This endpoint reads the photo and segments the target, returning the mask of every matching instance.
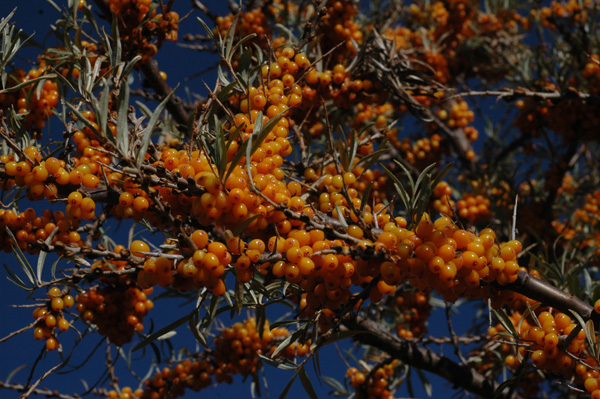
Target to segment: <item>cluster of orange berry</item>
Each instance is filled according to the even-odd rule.
[[[450,218],[445,216],[432,222],[425,215],[413,231],[390,224],[384,227],[384,232],[377,240],[386,243],[386,248],[401,258],[397,263],[385,262],[381,264],[381,278],[388,284],[396,284],[408,278],[412,285],[422,290],[432,288],[438,292],[447,300],[454,301],[459,297],[486,297],[486,289],[480,285],[480,280],[487,282],[495,281],[503,285],[516,280],[519,267],[517,256],[523,248],[519,241],[511,241],[507,243],[497,244],[494,231],[488,228],[480,231],[478,236],[455,225]]]
[[[573,379],[576,383],[585,387],[593,399],[600,398],[600,374],[597,369],[597,363],[594,357],[587,352],[586,345],[586,334],[584,330],[580,330],[569,341],[565,341],[574,329],[579,328],[578,323],[566,314],[546,309],[538,308],[535,312],[535,317],[529,316],[525,317],[518,311],[513,312],[509,317],[518,335],[516,339],[498,334],[507,330],[499,324],[488,329],[492,342],[501,341],[501,350],[504,355],[505,364],[512,370],[516,370],[520,365],[522,361],[527,359],[537,368],[567,379]]]
[[[437,133],[432,134],[431,137],[424,137],[413,142],[410,138],[405,138],[401,141],[398,139],[397,132],[389,133],[388,137],[393,145],[400,150],[405,160],[411,164],[418,168],[425,167],[439,161],[447,149],[447,147],[442,145],[444,139]]]
[[[389,389],[390,380],[395,374],[394,368],[398,364],[398,360],[393,360],[385,365],[362,371],[352,367],[347,370],[346,376],[350,380],[350,384],[355,391],[357,399],[393,399],[393,395]]]
[[[138,392],[135,397],[150,399],[175,398],[184,395],[186,388],[197,392],[211,385],[214,378],[217,383],[232,383],[234,375],[239,374],[245,377],[255,374],[262,364],[258,355],[262,354],[268,356],[289,333],[285,328],[270,329],[267,322],[261,336],[258,331],[255,318],[249,318],[223,330],[215,340],[215,350],[205,352],[196,359],[186,359],[178,363],[172,368],[165,368],[157,373],[145,383],[144,392]],[[308,350],[308,345],[293,344],[279,354],[291,358],[295,356],[304,356]]]
[[[97,327],[99,333],[108,337],[113,344],[121,346],[130,341],[133,337],[134,332],[140,333],[143,329],[142,319],[155,304],[146,296],[152,293],[152,289],[141,290],[137,288],[122,285],[118,283],[101,287],[92,287],[86,292],[79,294],[76,298],[77,303],[76,309],[80,314],[83,321],[93,324]]]
[[[433,208],[443,215],[453,215],[455,207],[455,203],[451,198],[453,191],[451,186],[445,181],[442,181],[436,185],[433,190],[432,195],[433,200],[432,203]]]
[[[204,230],[198,229],[191,234],[191,238],[197,248],[192,257],[181,260],[175,265],[175,261],[164,256],[156,258],[149,258],[145,260],[143,269],[138,275],[138,283],[143,287],[151,287],[157,284],[162,287],[172,286],[180,291],[185,292],[192,288],[200,288],[205,287],[211,290],[213,294],[219,296],[225,293],[226,287],[222,277],[225,272],[225,267],[232,263],[232,256],[225,245],[216,241],[210,242],[207,234]]]
[[[585,22],[588,20],[590,13],[593,13],[594,5],[593,1],[589,0],[580,1],[574,0],[569,0],[567,1],[552,1],[549,7],[543,7],[539,10],[532,10],[532,14],[541,16],[542,25],[553,29],[557,29],[557,23],[564,21],[568,21],[568,26],[574,26]]]
[[[482,194],[465,193],[461,199],[456,202],[457,213],[459,217],[476,225],[483,224],[489,221],[492,216],[492,213],[490,209],[491,200]]]
[[[38,148],[34,146],[26,147],[23,153],[24,157],[19,161],[15,160],[14,154],[5,155],[4,178],[8,180],[13,180],[18,187],[28,186],[28,196],[30,200],[39,200],[43,198],[54,200],[58,199],[59,187],[68,186],[74,189],[81,188],[87,191],[99,188],[102,183],[97,175],[102,175],[101,163],[111,163],[111,157],[95,149],[93,145],[100,145],[97,140],[88,140],[83,132],[77,131],[72,138],[80,146],[87,144],[81,151],[80,157],[72,157],[72,165],[67,165],[65,161],[50,156],[44,160]],[[85,214],[93,218],[91,203],[89,203],[80,217]],[[60,190],[70,192],[74,190]]]
[[[33,312],[33,317],[36,321],[33,334],[36,340],[46,339],[45,345],[47,350],[51,351],[59,348],[59,343],[56,337],[56,329],[62,332],[66,331],[70,328],[70,323],[64,317],[63,309],[72,307],[75,302],[74,297],[67,293],[62,293],[60,287],[51,287],[48,291],[48,299],[43,307],[37,307]]]
[[[468,125],[474,121],[474,112],[470,110],[467,102],[463,99],[458,99],[458,100],[446,103],[449,107],[449,111],[445,108],[441,108],[437,111],[437,115],[441,120],[445,121],[449,128],[453,129],[458,128],[465,128],[465,134],[472,142],[478,139],[478,133],[476,129],[472,127],[466,129]]]
[[[571,241],[580,233],[584,231],[595,232],[591,234],[586,232],[585,239],[580,244],[582,248],[594,248],[596,255],[600,253],[597,244],[600,239],[600,235],[598,227],[600,225],[599,221],[600,211],[600,190],[597,190],[592,193],[585,194],[585,204],[580,208],[575,210],[569,225],[559,220],[554,220],[552,223],[557,232],[561,235],[563,240],[567,241]]]
[[[38,91],[38,84],[32,84],[24,88],[11,92],[9,89],[14,86],[44,76],[48,71],[44,61],[41,61],[39,67],[32,69],[27,73],[22,69],[16,69],[13,73],[8,75],[6,92],[0,93],[0,109],[4,110],[13,107],[18,114],[23,114],[24,118],[22,122],[23,126],[27,129],[32,129],[38,132],[44,127],[49,117],[53,115],[59,99],[57,83],[50,79],[38,82],[42,85],[41,90]]]
[[[427,331],[426,326],[431,310],[431,305],[429,301],[430,293],[418,291],[405,291],[396,295],[393,299],[393,308],[399,311],[399,315],[396,327],[398,331],[399,336],[405,338],[418,338],[423,336]]]
[[[267,43],[266,39],[270,34],[271,29],[268,21],[261,8],[255,8],[253,9],[241,12],[235,28],[235,36],[238,40],[252,34],[256,34],[254,41],[256,43],[263,48],[267,48]],[[235,18],[234,14],[229,14],[225,16],[218,16],[215,21],[216,25],[214,29],[215,35],[217,32],[223,37],[227,37],[227,33],[232,26]]]
[[[600,93],[600,56],[597,54],[592,54],[589,60],[586,64],[581,74],[583,78],[587,80],[587,91],[592,95]]]
[[[345,46],[341,46],[333,52],[332,57],[337,63],[356,54],[356,50],[354,43],[360,45],[363,40],[363,34],[356,20],[355,16],[357,13],[357,3],[351,0],[337,0],[329,5],[328,3],[325,15],[321,19],[321,24],[317,30],[317,34],[322,34],[322,41],[323,51],[327,51],[333,49],[341,43]]]
[[[138,54],[142,56],[142,62],[147,63],[156,54],[158,49],[162,46],[163,41],[177,41],[178,31],[179,15],[174,11],[170,11],[170,6],[162,6],[162,13],[157,14],[157,10],[161,6],[153,5],[151,0],[109,0],[110,11],[115,14],[118,19],[122,43],[125,48],[124,52],[129,60]]]

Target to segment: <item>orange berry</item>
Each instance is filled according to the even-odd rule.
[[[148,244],[143,241],[139,240],[136,240],[131,243],[129,250],[130,249],[131,253],[133,256],[142,257],[142,258],[146,256],[140,252],[150,252],[150,248]]]
[[[133,201],[133,207],[136,211],[141,212],[145,212],[149,207],[149,200],[142,196],[137,196]]]

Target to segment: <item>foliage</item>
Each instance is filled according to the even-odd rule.
[[[108,398],[173,398],[233,381],[236,375],[251,379],[252,394],[261,395],[269,385],[259,377],[264,366],[288,370],[288,383],[278,395],[287,397],[298,379],[309,398],[319,397],[315,382],[325,383],[334,397],[387,398],[412,392],[415,381],[431,396],[430,372],[463,390],[484,397],[521,398],[538,396],[600,398],[599,348],[596,324],[600,318],[600,291],[598,283],[600,178],[598,160],[600,49],[596,1],[536,3],[457,0],[356,3],[350,0],[304,2],[250,1],[221,16],[197,1],[178,12],[173,1],[156,3],[151,0],[71,0],[59,5],[50,29],[56,43],[44,49],[27,73],[19,55],[31,42],[6,15],[2,20],[0,112],[2,206],[0,210],[0,246],[17,260],[5,263],[6,277],[34,300],[33,322],[0,339],[0,344],[28,331],[45,344],[26,383],[0,382],[0,388],[49,397],[73,398],[82,393],[41,388],[44,379],[76,364],[73,358],[106,347],[106,378],[86,387],[86,393]],[[156,55],[167,42],[178,42],[174,63],[193,54],[217,56],[215,82],[204,99],[198,94],[182,99],[184,76],[169,77],[159,70]],[[135,353],[153,355],[137,389],[119,385],[119,373],[136,375]],[[320,352],[337,344],[346,373],[323,372]],[[166,321],[152,318],[155,303],[174,300],[183,306],[184,316]],[[474,322],[468,334],[454,333],[455,311]],[[32,376],[42,357],[61,360],[34,382]],[[428,331],[430,318],[445,314],[449,334]],[[186,326],[198,345],[187,345],[177,337]],[[92,336],[105,337],[94,347]]]

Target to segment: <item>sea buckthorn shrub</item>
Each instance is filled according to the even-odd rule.
[[[67,366],[91,337],[101,335],[108,380],[102,380],[88,392],[109,398],[172,398],[248,378],[258,389],[265,363],[295,372],[284,394],[298,377],[309,397],[317,397],[307,366],[312,361],[317,378],[331,371],[321,369],[321,351],[346,338],[338,352],[347,372],[323,379],[336,397],[387,398],[410,395],[415,366],[425,388],[429,385],[421,370],[435,373],[462,389],[487,397],[509,397],[515,389],[525,398],[541,392],[558,398],[580,393],[600,399],[596,323],[600,318],[598,275],[598,166],[597,113],[600,73],[597,6],[591,2],[554,2],[532,9],[509,2],[502,5],[465,0],[416,1],[373,9],[352,0],[293,2],[278,0],[245,3],[218,14],[199,1],[190,6],[147,0],[71,1],[53,28],[57,39],[27,68],[15,54],[20,42],[11,22],[2,23],[0,110],[0,244],[3,251],[14,253],[18,262],[5,266],[9,280],[32,293],[44,292],[33,311],[33,321],[0,339],[0,344],[29,329],[42,344],[40,359],[60,356]],[[169,62],[199,62],[192,50],[215,53],[217,82],[203,98],[188,78],[186,92],[171,90],[165,71],[179,79]],[[178,41],[184,35],[179,57],[156,57],[165,41]],[[128,373],[138,378],[139,386],[119,388],[119,377]],[[56,395],[49,391],[32,382],[33,370],[26,384],[36,395]],[[23,385],[3,381],[0,389],[25,390]],[[466,382],[447,370],[472,373]],[[448,330],[447,337],[436,328],[440,318]],[[141,373],[134,362],[151,364]],[[71,346],[62,337],[78,334]]]

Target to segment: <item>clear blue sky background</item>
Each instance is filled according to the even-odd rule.
[[[54,22],[59,14],[44,0],[2,0],[0,6],[0,16],[4,17],[17,5],[18,10],[13,22],[27,34],[36,33],[34,40],[51,47],[56,44],[53,38],[46,38],[50,23]],[[43,347],[43,341],[34,341],[32,331],[28,331],[0,345],[0,380],[5,381],[10,372],[20,366],[25,366],[14,377],[12,382],[19,383],[25,382],[33,364]],[[216,59],[206,54],[178,48],[173,43],[166,43],[157,58],[161,70],[167,71],[169,84],[174,87],[179,80],[205,69]],[[0,315],[3,321],[0,325],[0,338],[32,322],[31,308],[21,309],[13,308],[8,305],[32,303],[23,291],[11,284],[4,276],[4,270],[0,268]],[[104,368],[104,346],[87,363],[77,370],[64,369],[60,372],[71,371],[68,375],[53,375],[39,386],[59,390],[67,394],[81,393],[85,390],[82,381],[92,384],[101,376]],[[180,307],[178,302],[167,300],[156,301],[156,306],[144,322],[147,333],[151,317],[157,329],[189,312],[189,307]],[[198,393],[186,392],[185,398],[214,397],[250,397],[250,382],[208,389]],[[345,373],[346,368],[340,360],[334,347],[330,346],[321,353],[321,366],[324,374],[341,380]],[[271,398],[277,397],[291,376],[292,372],[282,372],[267,366],[266,373]],[[93,347],[99,342],[100,336],[87,336],[82,346],[78,347],[70,363],[76,365],[83,363]],[[45,371],[60,362],[58,354],[54,352],[44,355],[33,377],[33,382]],[[429,328],[432,335],[448,335],[443,311],[436,311]],[[203,33],[202,28],[195,18],[201,14],[196,10],[181,26],[180,37],[189,32]],[[147,371],[147,360],[151,359],[151,353],[142,354],[137,352],[132,355],[137,373],[143,377]],[[181,84],[178,94],[185,98],[184,86],[188,86],[190,91],[202,94],[207,93],[200,77]],[[194,348],[194,338],[186,327],[180,327],[174,341],[175,346],[185,343]],[[119,377],[121,386],[130,385],[137,388],[137,383],[123,367],[124,362],[120,360]],[[448,393],[446,382],[432,376],[434,395],[446,397]],[[39,50],[27,50],[18,64],[26,70],[30,68],[27,59],[34,60]],[[455,321],[456,333],[461,334],[471,326],[464,314]],[[298,399],[307,397],[298,380],[287,398]],[[76,334],[72,331],[59,336],[68,353]],[[18,266],[12,254],[4,254],[0,261],[18,271]],[[186,14],[191,1],[175,1],[175,9],[182,15]],[[315,380],[314,385],[320,397],[325,397],[330,387]],[[205,2],[211,10],[220,13],[226,12],[222,2]],[[114,238],[126,243],[128,226],[125,222],[120,230]],[[0,398],[17,398],[20,394],[14,391],[0,390]],[[427,397],[416,380],[415,391],[419,398]],[[203,78],[210,87],[214,85],[215,73]],[[123,348],[126,353],[138,341],[136,337],[133,343]],[[401,389],[396,397],[407,396],[406,389]],[[77,321],[74,325],[82,331],[84,325]],[[308,375],[315,376],[311,365]],[[55,260],[49,257],[47,268]],[[446,348],[445,353],[450,354],[453,350]],[[342,350],[349,346],[341,343]],[[59,132],[61,127],[56,127],[54,131]],[[33,265],[38,260],[31,258]],[[42,296],[40,291],[35,297]]]

